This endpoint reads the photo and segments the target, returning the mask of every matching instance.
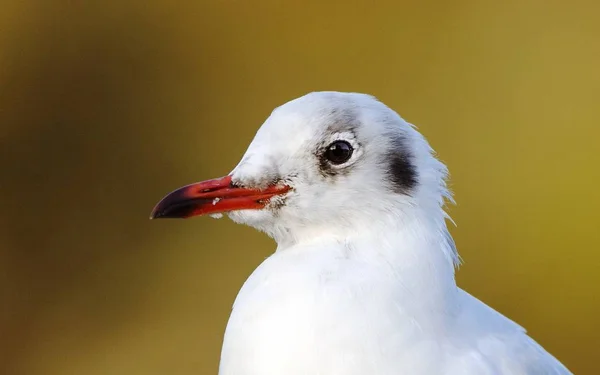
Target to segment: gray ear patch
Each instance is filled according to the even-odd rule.
[[[393,189],[396,193],[409,195],[418,183],[418,175],[416,168],[412,162],[412,157],[407,149],[405,140],[402,138],[397,136],[392,138],[390,150],[384,155],[383,163],[385,163],[386,173],[390,180]]]

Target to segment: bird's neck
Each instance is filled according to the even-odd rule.
[[[424,312],[438,311],[443,315],[454,308],[457,292],[454,274],[455,268],[460,261],[445,222],[446,216],[442,210],[434,213],[416,210],[404,211],[401,216],[393,213],[380,216],[376,219],[358,223],[356,227],[343,229],[321,228],[305,228],[307,232],[300,234],[298,242],[290,246],[280,243],[277,251],[282,255],[288,251],[298,253],[309,247],[311,252],[330,251],[334,256],[347,257],[380,271],[381,277],[387,278],[386,283],[392,285],[399,302],[404,301],[400,308],[410,310],[406,312],[413,316],[418,316]],[[333,258],[323,257],[330,262]]]

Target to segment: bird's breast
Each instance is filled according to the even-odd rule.
[[[249,278],[238,295],[225,333],[220,369],[220,375],[343,374],[397,374],[399,361],[408,369],[432,365],[431,357],[436,354],[436,344],[424,339],[423,331],[415,321],[401,312],[389,274],[374,265],[336,252],[320,252],[313,254],[275,254],[264,262]]]

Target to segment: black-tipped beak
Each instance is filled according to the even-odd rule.
[[[187,218],[195,216],[239,210],[264,208],[272,197],[283,194],[289,191],[290,187],[286,185],[273,185],[261,190],[233,186],[231,176],[226,176],[221,178],[205,181],[185,186],[170,193],[159,202],[152,211],[150,219],[167,218]]]

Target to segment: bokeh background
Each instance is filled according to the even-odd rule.
[[[275,106],[314,90],[360,91],[374,94],[420,128],[450,168],[458,205],[450,210],[459,227],[451,228],[465,262],[457,277],[462,287],[526,327],[535,338],[577,374],[596,374],[600,341],[600,251],[598,187],[600,183],[600,2],[590,0],[456,1],[244,1],[240,0],[184,1],[23,1],[1,0],[0,19],[0,375],[99,374],[216,374],[223,333],[236,292],[253,269],[274,250],[274,243],[259,233],[226,220],[148,221],[149,210],[166,192],[185,184],[228,173],[238,161],[259,126]]]

